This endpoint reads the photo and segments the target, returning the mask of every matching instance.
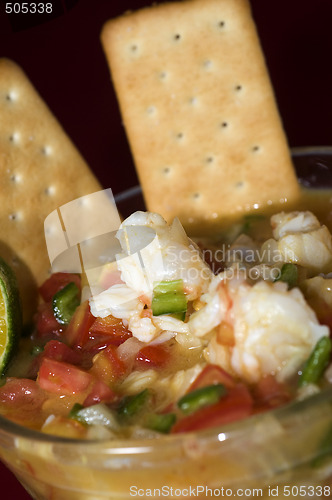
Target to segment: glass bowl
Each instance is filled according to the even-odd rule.
[[[73,440],[46,435],[26,429],[0,416],[0,459],[15,475],[31,496],[36,499],[59,500],[124,500],[135,497],[159,497],[184,498],[198,496],[202,498],[253,496],[266,499],[273,497],[296,497],[311,498],[332,496],[332,387],[309,398],[266,413],[258,414],[243,421],[218,428],[193,433],[165,436],[155,439],[124,441],[89,441]],[[332,148],[307,148],[293,150],[293,156],[300,183],[319,188],[332,187]],[[141,189],[135,187],[116,197],[119,210],[125,216],[137,209],[145,209]]]

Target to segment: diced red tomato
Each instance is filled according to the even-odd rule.
[[[47,358],[65,362],[76,365],[80,364],[81,360],[81,356],[80,356],[79,352],[75,351],[71,348],[62,342],[57,340],[50,340],[45,346],[41,356]]]
[[[137,353],[135,363],[136,367],[141,368],[147,368],[151,367],[156,368],[161,368],[165,366],[169,362],[170,358],[170,354],[169,349],[167,346],[160,344],[154,344],[145,346]]]
[[[8,378],[5,385],[0,388],[0,401],[1,413],[3,414],[9,419],[21,425],[27,426],[34,429],[40,429],[45,419],[42,411],[43,405],[47,397],[45,393],[39,386],[36,381],[28,379]]]
[[[51,302],[47,302],[39,305],[38,310],[36,316],[36,327],[37,335],[39,338],[51,336],[60,336],[64,330],[64,326],[59,323],[54,316],[52,304]]]
[[[104,349],[110,345],[114,345],[113,344],[109,342],[110,338],[110,336],[105,334],[106,335],[99,335],[91,336],[89,332],[88,339],[86,342],[82,347],[82,352],[85,356],[87,358],[91,358],[99,352]]]
[[[116,400],[117,396],[111,389],[108,385],[101,380],[96,380],[93,384],[91,389],[88,395],[84,401],[82,406],[89,406],[100,403],[110,403]]]
[[[93,322],[89,330],[87,339],[82,348],[82,352],[85,358],[87,367],[90,364],[92,359],[96,354],[110,345],[117,346],[122,344],[132,336],[131,332],[123,324],[121,319],[115,318],[112,316],[108,316],[105,318],[94,318]]]
[[[49,340],[45,345],[43,351],[34,358],[29,369],[27,376],[32,378],[36,378],[42,361],[45,357],[50,359],[54,359],[58,361],[62,361],[70,363],[75,365],[79,365],[83,362],[81,352],[75,351],[62,342],[57,340]]]
[[[59,272],[51,275],[39,288],[39,292],[44,301],[47,302],[51,301],[54,295],[61,289],[65,287],[68,283],[73,282],[76,284],[79,289],[81,289],[81,280],[80,275],[72,273],[66,273]]]
[[[87,390],[93,379],[91,375],[87,372],[78,368],[71,364],[52,359],[44,358],[41,364],[37,380],[41,388],[52,393],[59,393],[67,395],[81,393]]]
[[[127,371],[125,363],[119,358],[116,347],[111,345],[96,355],[93,360],[93,365],[91,369],[90,368],[90,373],[107,384],[112,385],[116,383],[123,378]]]
[[[109,335],[109,342],[107,343],[117,346],[119,345],[132,336],[131,332],[128,329],[123,323],[121,319],[116,318],[111,315],[104,318],[95,318],[89,330],[90,337],[96,338],[96,336],[103,335]]]
[[[188,392],[207,386],[215,384],[221,384],[228,388],[233,388],[236,384],[232,376],[227,372],[223,369],[217,365],[208,364],[200,373],[189,388]]]
[[[223,425],[245,418],[252,414],[253,408],[253,400],[247,387],[243,384],[237,384],[236,386],[228,390],[228,393],[217,403],[203,408],[177,421],[172,429],[172,433],[188,432],[206,429]]]
[[[94,318],[90,311],[89,303],[90,302],[86,301],[78,306],[71,320],[64,333],[64,339],[69,346],[80,349],[87,341],[89,337],[89,330],[94,320]]]
[[[264,377],[254,386],[253,391],[253,396],[255,400],[255,412],[266,411],[270,409],[275,408],[282,405],[287,403],[291,400],[291,396],[290,389],[284,384],[280,383],[276,380],[274,376],[270,375]]]
[[[0,389],[0,403],[4,403],[10,407],[22,410],[27,407],[31,410],[35,410],[40,407],[45,399],[45,395],[38,384],[33,380],[21,378],[8,378],[5,384]]]

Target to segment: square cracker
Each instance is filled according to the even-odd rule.
[[[25,323],[30,320],[36,308],[37,300],[37,287],[48,277],[50,266],[44,234],[44,221],[48,214],[62,205],[81,196],[100,190],[101,186],[73,144],[20,67],[8,59],[0,59],[0,195],[1,199],[0,214],[0,254],[13,268],[17,276],[22,299]]]
[[[217,225],[220,221],[240,213],[250,211],[259,206],[297,197],[298,186],[287,143],[248,1],[244,0],[188,0],[180,2],[163,4],[128,13],[105,24],[100,37],[111,72],[123,119],[148,209],[161,213],[168,221],[177,215],[186,227]]]

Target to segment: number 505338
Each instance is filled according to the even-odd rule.
[[[22,2],[24,3],[14,2],[6,2],[5,7],[5,12],[8,14],[32,14],[37,13],[41,14],[46,13],[52,13],[52,2],[42,3],[43,2],[34,3]]]

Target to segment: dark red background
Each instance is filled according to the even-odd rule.
[[[0,0],[0,57],[8,57],[20,64],[103,184],[117,193],[138,183],[110,80],[108,68],[102,50],[99,38],[102,25],[107,19],[119,15],[129,9],[135,9],[148,4],[148,0],[53,0],[55,17],[51,20],[29,16],[24,19],[14,16],[5,16],[5,1]],[[332,145],[332,130],[332,4],[331,0],[250,0],[290,146]],[[0,465],[1,496],[21,500],[30,498],[6,469]]]

